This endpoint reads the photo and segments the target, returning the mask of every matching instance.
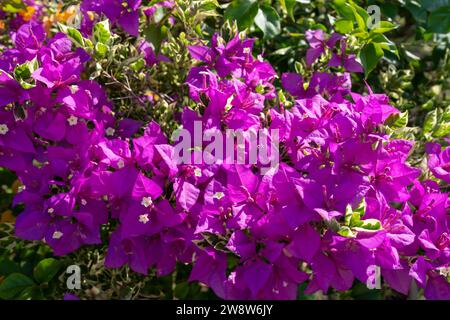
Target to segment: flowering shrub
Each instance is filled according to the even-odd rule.
[[[56,256],[66,256],[83,248],[105,247],[104,268],[117,269],[127,266],[136,273],[161,277],[175,273],[180,264],[191,265],[188,281],[203,283],[222,299],[296,299],[299,286],[304,283],[303,294],[350,290],[357,282],[370,283],[374,266],[379,269],[385,285],[406,296],[417,285],[428,299],[449,299],[450,285],[443,272],[450,262],[449,205],[448,193],[450,140],[439,134],[429,138],[425,148],[429,168],[410,162],[416,142],[398,134],[406,115],[392,105],[387,94],[373,92],[369,82],[356,91],[351,80],[371,73],[386,47],[381,41],[355,43],[351,30],[328,33],[321,28],[306,30],[306,63],[281,74],[257,49],[261,40],[244,35],[233,26],[211,33],[208,19],[203,30],[200,18],[216,16],[215,2],[177,1],[85,1],[69,3],[74,7],[46,6],[37,1],[7,1],[1,12],[12,39],[4,44],[0,58],[0,165],[16,174],[22,185],[13,202],[23,208],[15,222],[15,235],[20,239],[46,242]],[[274,131],[279,133],[279,163],[268,171],[260,161],[250,165],[221,161],[180,163],[176,140],[172,135],[180,126],[193,135],[196,121],[210,137],[230,129]],[[281,33],[268,5],[255,6],[255,23],[265,38]],[[235,16],[245,1],[233,1],[224,12],[228,19],[237,19],[238,27],[252,29],[252,23]],[[189,149],[188,159],[209,148],[208,143]],[[293,14],[292,7],[285,8],[287,14]],[[250,143],[250,136],[244,136],[244,143]]]

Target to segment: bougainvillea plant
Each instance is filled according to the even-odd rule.
[[[407,136],[408,113],[390,100],[391,92],[378,91],[380,82],[371,80],[378,64],[410,54],[404,47],[400,50],[383,34],[396,28],[393,22],[381,21],[377,29],[369,27],[365,9],[353,2],[337,1],[325,8],[336,15],[326,28],[321,18],[297,32],[289,24],[303,14],[296,1],[153,1],[51,1],[3,1],[0,10],[2,35],[0,45],[0,166],[15,174],[20,184],[9,211],[15,237],[46,248],[43,261],[34,268],[34,279],[17,271],[0,278],[0,298],[33,298],[45,296],[35,283],[50,282],[69,256],[72,263],[80,263],[79,251],[100,265],[97,275],[109,269],[116,276],[126,268],[128,282],[142,290],[143,279],[187,275],[176,296],[198,284],[221,299],[295,299],[302,295],[343,293],[371,282],[375,274],[382,278],[383,287],[414,299],[419,291],[428,299],[450,299],[448,268],[450,260],[449,201],[450,165],[449,112],[440,107],[426,116],[424,131]],[[278,162],[269,171],[259,160],[252,164],[224,161],[180,162],[174,131],[181,128],[195,137],[195,122],[210,135],[225,135],[227,130],[278,132]],[[286,32],[297,38],[304,59],[275,63],[279,54],[289,56],[294,47],[288,42],[276,42]],[[189,159],[209,148],[209,140],[187,150]],[[89,298],[96,293],[66,292],[66,299]],[[433,15],[439,15],[440,7],[429,12],[429,28],[434,28]],[[14,263],[5,250],[0,261]],[[28,284],[19,290],[11,289],[17,281]],[[244,144],[251,142],[249,136],[244,136]]]

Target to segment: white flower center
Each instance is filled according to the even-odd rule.
[[[80,88],[76,85],[72,85],[71,87],[70,85],[70,90],[72,94],[75,94],[79,89]]]
[[[9,130],[8,126],[5,124],[0,124],[0,135],[6,135],[6,134]]]
[[[117,165],[119,169],[123,168],[125,165],[123,160],[122,159],[118,161]]]
[[[217,192],[213,195],[213,199],[214,198],[219,200],[225,196],[226,195],[222,192]]]
[[[48,211],[49,215],[50,214],[54,213],[54,208],[49,208]]]
[[[78,118],[72,115],[67,119],[69,120],[67,120],[70,126],[74,126],[77,125],[78,121]]]
[[[202,176],[202,172],[200,168],[196,168],[194,171],[194,175],[197,177],[201,177]]]
[[[143,214],[139,216],[139,222],[144,223],[142,224],[147,224],[150,220],[148,216],[148,214]]]
[[[52,236],[53,239],[60,239],[63,235],[63,233],[59,231],[55,231]]]
[[[115,129],[110,127],[108,127],[105,132],[106,132],[106,135],[109,136],[113,136],[115,132]]]
[[[141,206],[142,205],[147,208],[153,204],[151,197],[143,197],[141,202]]]

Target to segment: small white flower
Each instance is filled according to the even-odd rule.
[[[59,231],[55,231],[52,236],[53,239],[60,239],[63,235],[63,233]]]
[[[78,121],[78,118],[72,115],[67,119],[67,120],[70,126],[74,126],[77,125]]]
[[[115,132],[115,129],[110,127],[108,127],[105,132],[106,132],[106,135],[109,136],[113,136]]]
[[[200,168],[196,168],[194,171],[194,175],[197,177],[201,177],[202,176],[202,172]]]
[[[118,168],[120,169],[124,167],[125,165],[124,161],[122,159],[118,161],[117,164]]]
[[[446,277],[450,275],[450,267],[443,267],[439,268],[439,271],[440,275],[444,276]]]
[[[153,204],[151,197],[143,197],[141,202],[141,206],[142,205],[147,208]]]
[[[54,208],[49,208],[48,211],[49,215],[50,214],[54,213]]]
[[[6,135],[6,134],[9,130],[8,126],[5,124],[0,124],[0,135]]]
[[[226,195],[222,192],[217,192],[213,195],[213,199],[214,198],[219,200],[225,196]]]
[[[88,202],[84,199],[81,199],[81,204],[85,206],[87,203]]]
[[[139,222],[144,223],[142,224],[147,224],[150,220],[148,216],[148,214],[143,214],[139,216]]]
[[[79,89],[80,88],[76,85],[73,85],[69,87],[70,89],[72,94],[75,94]]]

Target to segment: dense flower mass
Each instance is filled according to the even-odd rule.
[[[262,172],[263,164],[250,165],[225,163],[177,164],[174,146],[156,123],[116,117],[114,104],[100,84],[83,76],[84,65],[92,58],[83,48],[75,48],[67,34],[48,35],[40,22],[24,21],[12,35],[14,46],[0,55],[0,165],[14,171],[24,185],[14,202],[25,207],[16,220],[16,236],[28,240],[45,241],[57,255],[66,255],[86,245],[108,244],[105,267],[117,268],[127,265],[134,271],[145,275],[154,267],[158,276],[170,274],[179,262],[193,265],[189,280],[204,283],[223,299],[296,299],[298,285],[307,281],[306,294],[327,289],[349,290],[356,279],[367,284],[372,266],[380,267],[383,280],[396,291],[407,294],[413,279],[429,299],[450,299],[450,285],[441,272],[450,263],[449,199],[435,180],[424,180],[421,171],[407,163],[414,146],[412,141],[392,139],[383,126],[386,120],[399,114],[386,95],[370,92],[365,95],[353,92],[349,73],[315,72],[309,80],[294,72],[280,75],[287,99],[279,99],[274,84],[278,76],[268,61],[253,54],[253,40],[238,33],[225,40],[221,34],[215,33],[208,44],[203,42],[188,47],[191,57],[199,63],[190,70],[185,82],[189,90],[189,97],[199,105],[199,109],[184,108],[178,124],[193,132],[193,121],[201,121],[204,131],[212,134],[230,129],[280,130],[280,161],[278,167]],[[310,46],[306,58],[309,65],[330,49],[329,67],[342,67],[349,72],[363,72],[355,56],[346,52],[346,38],[337,33],[327,37],[321,29],[305,34]],[[138,33],[141,1],[84,1],[81,7],[89,20],[88,10],[103,15],[135,37]],[[428,165],[435,178],[450,182],[450,147],[444,148],[437,142],[427,144]],[[170,59],[154,53],[151,45],[144,41],[138,46],[149,66]],[[25,66],[31,73],[18,79],[17,66]],[[106,225],[113,226],[111,234],[102,232]],[[155,13],[148,7],[145,14],[150,17]],[[171,8],[171,1],[158,5]]]

